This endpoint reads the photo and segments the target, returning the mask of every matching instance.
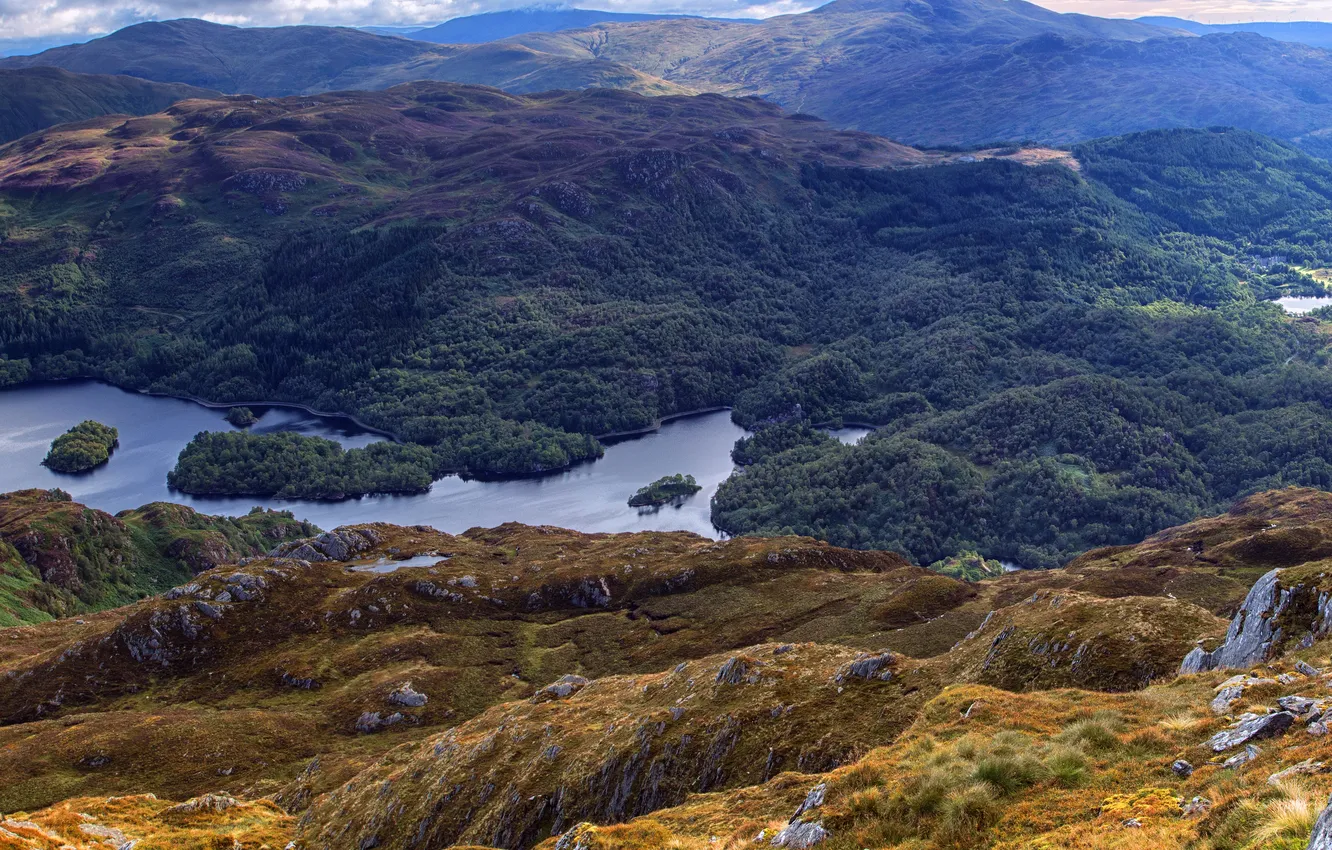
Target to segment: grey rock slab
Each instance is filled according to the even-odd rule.
[[[1286,710],[1270,714],[1262,715],[1246,714],[1232,727],[1216,734],[1207,742],[1213,751],[1220,753],[1254,741],[1275,737],[1285,733],[1295,721],[1295,715]]]

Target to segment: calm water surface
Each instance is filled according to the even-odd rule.
[[[717,487],[733,470],[729,452],[744,431],[723,411],[672,420],[655,432],[609,445],[603,458],[552,476],[496,482],[465,481],[453,475],[435,482],[427,494],[371,496],[339,502],[194,497],[168,489],[165,478],[183,447],[198,431],[236,430],[225,421],[223,411],[183,400],[145,396],[91,381],[30,385],[0,392],[0,493],[23,488],[63,488],[79,501],[111,513],[160,500],[187,504],[207,513],[239,515],[256,505],[285,509],[324,528],[369,521],[430,525],[450,533],[512,521],[562,526],[588,532],[652,530],[686,530],[714,537],[718,536],[709,519],[709,502]],[[40,465],[53,439],[86,418],[119,428],[120,446],[106,465],[83,475],[61,475]],[[290,408],[253,408],[262,417],[250,430],[260,433],[291,431],[334,439],[350,449],[383,439],[342,417],[318,416]],[[644,511],[626,506],[627,498],[640,487],[666,474],[693,474],[704,490],[679,505]]]
[[[1290,296],[1276,299],[1275,303],[1279,304],[1289,315],[1304,315],[1318,308],[1332,305],[1332,296]]]

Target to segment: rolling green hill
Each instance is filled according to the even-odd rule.
[[[182,99],[215,96],[217,92],[177,83],[157,83],[133,77],[71,73],[55,67],[36,67],[22,70],[0,70],[0,144],[50,126],[113,114],[142,115],[157,112]]]
[[[279,543],[317,532],[315,526],[295,520],[290,512],[256,510],[240,518],[206,516],[181,505],[154,503],[113,516],[74,502],[62,491],[27,490],[0,495],[0,628],[42,621],[112,608],[159,593],[197,573],[246,557],[265,553]]]

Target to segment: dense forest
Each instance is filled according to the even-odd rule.
[[[894,547],[925,563],[969,550],[1034,566],[1056,563],[1093,545],[1131,541],[1258,489],[1290,483],[1332,486],[1327,458],[1332,378],[1318,321],[1294,322],[1263,298],[1321,287],[1304,269],[1332,263],[1332,166],[1263,137],[1237,131],[1171,131],[1106,140],[1073,149],[1080,169],[993,159],[897,170],[834,165],[784,148],[780,121],[741,149],[719,141],[745,137],[733,124],[680,151],[660,147],[604,160],[549,144],[531,155],[578,162],[577,180],[516,188],[503,180],[521,165],[479,148],[493,183],[457,176],[434,194],[464,186],[468,212],[426,213],[420,195],[390,208],[364,197],[357,217],[313,215],[331,193],[292,180],[277,199],[195,189],[184,216],[132,204],[104,213],[86,233],[54,220],[72,209],[52,193],[11,205],[0,282],[12,309],[0,313],[0,375],[11,381],[92,373],[126,386],[234,400],[269,398],[352,412],[423,450],[419,470],[506,474],[551,470],[600,453],[596,434],[645,426],[664,414],[724,404],[758,436],[736,450],[744,469],[717,493],[713,519],[730,533],[806,532],[844,545]],[[326,451],[234,434],[183,457],[174,482],[209,492],[285,492],[294,479],[267,477],[255,460],[272,449],[329,494],[361,490]],[[839,419],[880,425],[860,446],[843,446],[804,426]],[[734,123],[754,102],[659,97]],[[560,97],[623,106],[630,94],[585,93]],[[369,172],[369,144],[336,155]],[[169,303],[157,313],[128,312],[123,305]],[[121,309],[104,309],[108,289]]]
[[[170,487],[194,495],[242,495],[287,498],[340,499],[372,493],[425,492],[438,474],[433,455],[429,447],[381,442],[345,451],[336,441],[290,433],[260,435],[243,432],[201,432],[182,450],[175,468],[167,475]]]
[[[665,476],[640,488],[627,500],[630,507],[649,507],[660,506],[692,496],[702,489],[693,475],[678,474]]]
[[[1105,204],[1103,227],[1091,228],[1051,206],[1011,220],[987,220],[986,210],[998,207],[993,184],[975,181],[968,192],[877,209],[861,220],[876,233],[921,240],[954,273],[945,292],[917,286],[874,319],[874,329],[779,371],[739,397],[736,419],[762,428],[734,451],[745,471],[723,484],[714,503],[714,520],[727,531],[798,532],[853,546],[890,546],[927,561],[972,548],[1030,566],[1050,566],[1092,546],[1124,542],[1261,489],[1292,484],[1332,487],[1327,406],[1332,396],[1325,344],[1316,324],[1292,321],[1258,297],[1283,284],[1314,292],[1320,285],[1298,270],[1332,261],[1327,228],[1332,166],[1248,133],[1149,133],[1074,148],[1085,170],[1146,213],[1139,219]],[[885,425],[858,445],[845,446],[808,425],[841,416]],[[836,175],[848,194],[901,176]]]

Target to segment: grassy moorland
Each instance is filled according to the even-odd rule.
[[[670,413],[731,403],[742,425],[846,419],[884,426],[861,446],[843,447],[811,435],[792,451],[770,449],[719,493],[714,518],[730,532],[810,533],[843,545],[896,548],[925,563],[972,550],[1034,566],[1061,562],[1092,546],[1129,542],[1268,486],[1331,484],[1323,444],[1332,392],[1320,323],[1291,321],[1261,298],[1318,283],[1295,269],[1332,264],[1323,224],[1332,214],[1332,166],[1271,140],[1243,132],[1175,131],[1104,140],[1064,152],[1015,147],[964,154],[919,151],[744,99],[644,96],[603,90],[518,97],[483,88],[421,83],[375,93],[188,101],[154,117],[94,121],[25,138],[0,150],[0,207],[5,235],[0,264],[0,373],[7,380],[92,374],[125,386],[237,401],[264,397],[350,412],[430,452],[429,468],[492,475],[552,470],[598,454],[592,435],[643,427]]]
[[[789,823],[819,825],[822,848],[1074,848],[1120,850],[1173,845],[1222,850],[1302,847],[1332,785],[1308,760],[1325,759],[1326,739],[1304,731],[1307,718],[1260,745],[1254,759],[1221,765],[1244,747],[1214,752],[1209,737],[1300,695],[1321,699],[1328,676],[1327,640],[1277,642],[1257,675],[1216,702],[1229,670],[1176,677],[1181,658],[1196,644],[1214,648],[1252,583],[1273,567],[1293,603],[1278,618],[1291,636],[1322,628],[1308,603],[1327,582],[1332,497],[1316,490],[1261,493],[1227,513],[1163,532],[1137,545],[1093,551],[1067,568],[964,582],[912,566],[895,553],[846,550],[802,538],[708,540],[682,533],[594,535],[514,524],[453,535],[376,523],[283,545],[274,554],[202,572],[164,596],[83,618],[8,630],[0,648],[0,794],[10,848],[82,847],[79,823],[106,826],[151,846],[214,848],[222,834],[245,846],[542,848],[578,846],[622,850],[766,847]],[[348,570],[352,563],[423,555],[437,562],[387,573]]]

